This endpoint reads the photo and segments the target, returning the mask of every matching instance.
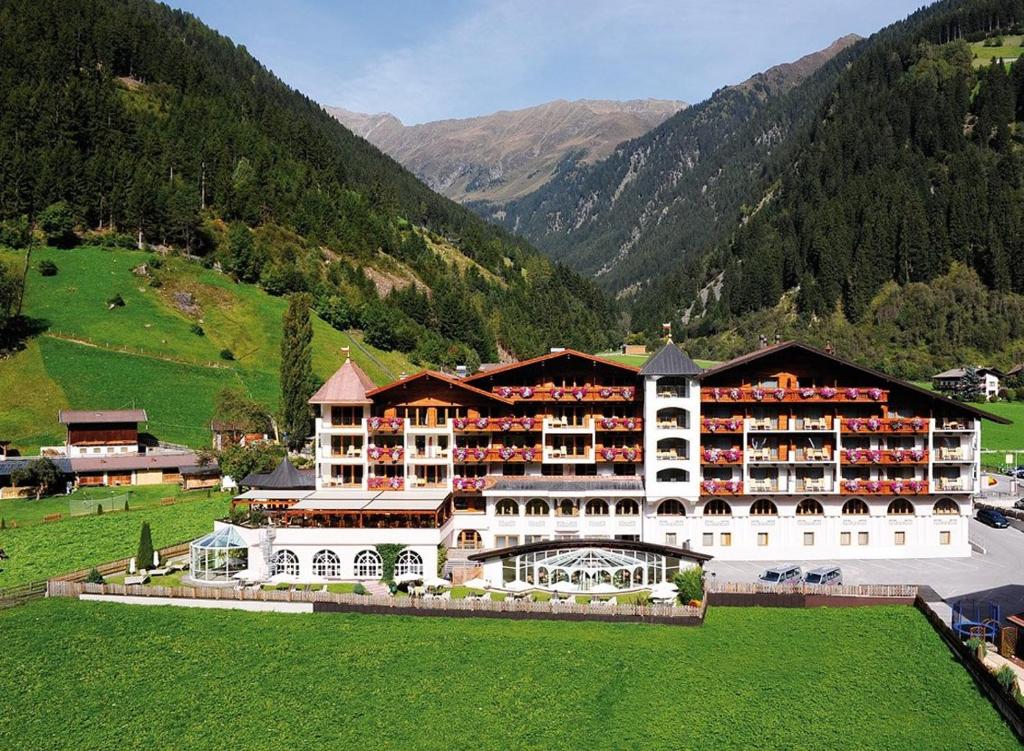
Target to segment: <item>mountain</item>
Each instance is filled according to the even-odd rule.
[[[819,343],[828,341],[889,371],[918,378],[961,362],[1012,363],[1024,352],[1024,62],[1017,58],[1024,33],[1022,0],[966,0],[934,4],[873,35],[841,71],[802,133],[794,135],[785,156],[758,185],[758,196],[723,240],[681,264],[648,292],[643,328],[652,331],[659,321],[675,317],[680,334],[712,356],[725,356],[754,344],[760,335],[804,338]]]
[[[169,247],[227,271],[238,281],[257,284],[275,295],[309,292],[320,315],[339,328],[362,328],[372,344],[409,353],[416,363],[447,366],[497,358],[501,352],[527,357],[557,345],[594,349],[617,341],[615,308],[587,280],[551,263],[528,244],[429,189],[409,171],[339,123],[312,100],[285,85],[251,55],[189,14],[146,0],[6,0],[0,4],[0,226],[0,239],[24,238],[28,223],[51,243],[70,245],[87,235],[91,242]]]
[[[594,100],[554,101],[528,108],[463,119],[452,119],[405,126],[391,114],[360,114],[337,107],[325,108],[350,129],[399,161],[435,190],[457,201],[505,202],[532,192],[550,180],[557,165],[570,155],[584,164],[605,158],[617,144],[643,134],[686,106],[685,102],[651,99],[623,101]]]
[[[684,256],[716,240],[731,227],[742,205],[755,197],[764,163],[779,146],[813,114],[859,37],[850,34],[817,52],[760,73],[739,84],[716,91],[708,100],[679,112],[648,133],[618,146],[606,159],[590,165],[569,156],[559,165],[556,177],[531,194],[500,206],[474,205],[481,214],[530,239],[550,255],[580,271],[595,276],[602,286],[614,292],[633,290]],[[799,88],[800,92],[783,102],[782,96]],[[824,65],[825,75],[813,80]]]

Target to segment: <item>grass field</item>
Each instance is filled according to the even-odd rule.
[[[278,374],[282,316],[287,300],[269,296],[255,286],[235,284],[226,276],[174,257],[158,272],[165,283],[160,288],[148,287],[148,280],[131,272],[155,256],[142,252],[84,247],[71,250],[42,249],[33,252],[24,313],[43,322],[47,331],[10,360],[0,362],[0,435],[26,454],[64,439],[56,418],[59,408],[114,408],[133,405],[146,408],[152,421],[146,428],[163,440],[196,446],[209,445],[208,426],[216,393],[225,386],[239,386],[275,409],[278,399]],[[401,372],[416,370],[402,353],[384,352],[362,344],[357,333],[339,332],[314,317],[313,365],[316,375],[323,380],[341,363],[340,348],[350,346],[353,358],[376,383],[384,383]],[[40,260],[52,260],[60,270],[55,277],[43,277],[35,267]],[[188,313],[178,308],[177,295],[189,294],[198,308]],[[108,311],[106,300],[120,293],[126,306]],[[228,362],[220,359],[222,349],[231,349],[237,360]],[[198,336],[190,328],[199,323],[206,334]],[[10,259],[15,254],[0,250]]]
[[[203,493],[169,506],[151,506],[142,510],[84,516],[57,522],[0,530],[0,547],[5,549],[10,559],[0,563],[0,588],[44,579],[63,573],[135,555],[142,521],[150,522],[155,546],[162,547],[193,539],[211,530],[213,520],[227,515],[229,494],[216,493],[208,497]]]
[[[288,749],[621,749],[1018,749],[1010,732],[918,612],[910,608],[820,609],[712,609],[702,628],[613,624],[339,615],[291,615],[133,606],[54,599],[0,611],[0,693],[5,699],[0,732],[8,747],[20,749]]]
[[[636,367],[642,367],[650,357],[650,354],[638,355],[626,355],[613,352],[611,353],[601,353],[599,356],[603,358],[624,364]],[[711,368],[721,363],[719,361],[715,361],[698,359],[694,359],[695,363],[702,368]]]
[[[1002,45],[997,47],[986,47],[982,41],[970,44],[974,57],[973,65],[977,67],[990,64],[992,59],[1001,58],[1008,64],[1020,57],[1024,51],[1021,46],[1024,37],[1017,35],[1003,35],[1002,40]]]

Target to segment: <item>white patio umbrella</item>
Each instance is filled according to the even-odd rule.
[[[618,593],[620,590],[611,584],[602,582],[595,585],[588,590],[588,594],[611,594]]]
[[[451,582],[445,579],[434,576],[424,579],[424,585],[429,588],[446,588],[451,587]]]
[[[252,577],[253,573],[250,569],[246,568],[233,574],[232,578],[240,580],[244,579],[248,579]]]
[[[491,586],[489,582],[479,577],[475,577],[462,583],[462,586],[472,589],[487,589]]]
[[[394,581],[398,584],[410,583],[415,581],[419,581],[423,579],[422,575],[417,574],[409,572],[411,573],[404,573],[394,577]]]
[[[577,592],[577,586],[568,581],[563,580],[556,583],[549,588],[551,591],[559,593],[573,593]]]
[[[511,592],[524,592],[533,588],[533,585],[525,581],[518,579],[516,579],[504,584],[503,588]]]
[[[651,595],[652,599],[674,599],[678,593],[678,590],[676,586],[667,582],[661,582],[651,587]]]
[[[280,573],[274,575],[270,577],[269,582],[274,584],[283,583],[294,583],[297,578],[289,574]]]

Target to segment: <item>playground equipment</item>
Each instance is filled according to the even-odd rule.
[[[1000,626],[1001,616],[999,604],[991,601],[965,600],[957,600],[952,607],[952,617],[951,626],[953,630],[961,639],[984,638],[988,641],[995,643]]]

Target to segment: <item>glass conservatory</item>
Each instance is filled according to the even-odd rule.
[[[191,578],[200,581],[229,581],[238,573],[248,568],[248,545],[233,527],[228,526],[217,530],[195,541],[190,544],[191,563]]]
[[[625,590],[648,587],[661,582],[671,581],[680,568],[680,559],[654,552],[613,548],[580,547],[574,548],[551,549],[524,553],[504,559],[502,563],[503,582],[524,581],[536,587],[579,592]]]

